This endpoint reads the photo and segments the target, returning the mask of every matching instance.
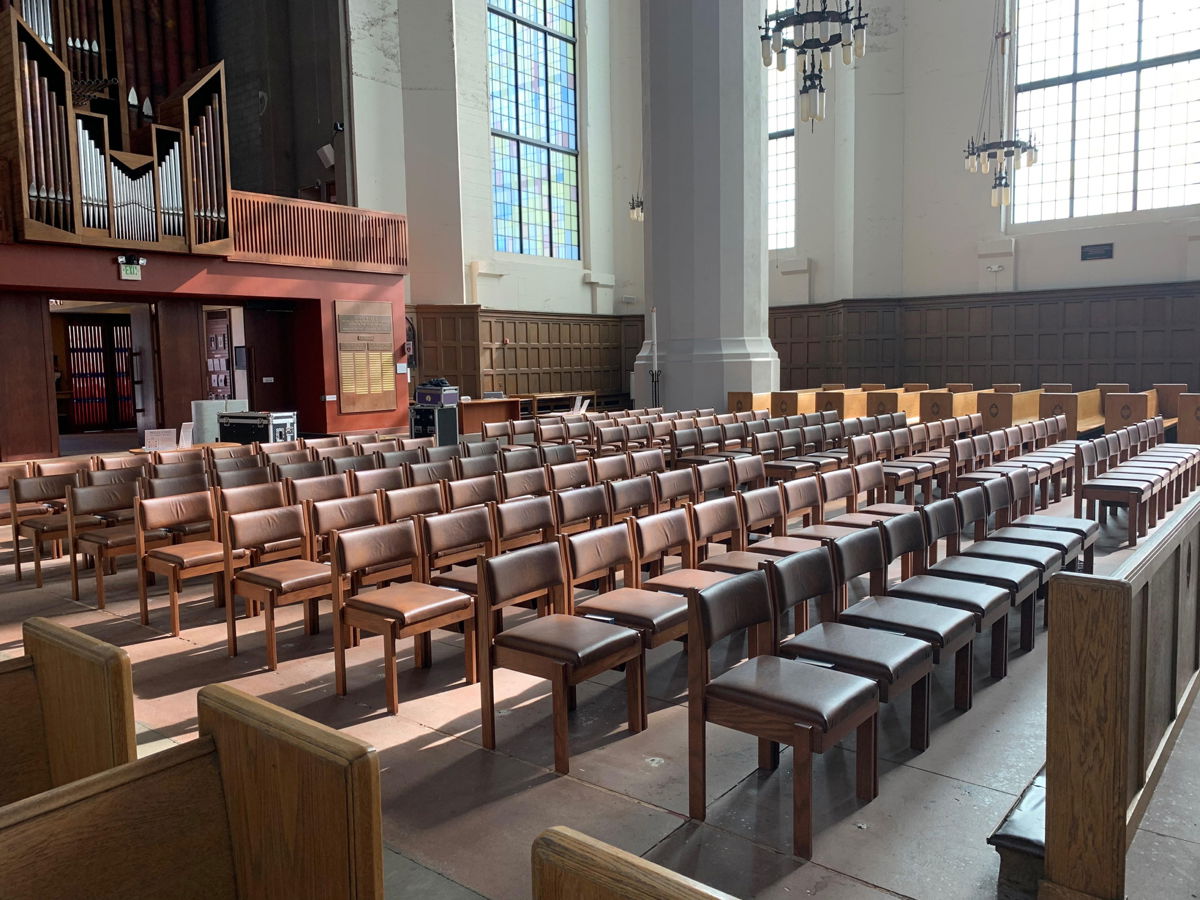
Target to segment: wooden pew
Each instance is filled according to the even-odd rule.
[[[902,384],[902,390],[907,393],[914,393],[931,389],[931,385],[927,383],[915,383],[907,382]]]
[[[1108,393],[1104,402],[1104,429],[1107,434],[1118,429],[1158,415],[1158,398],[1156,390],[1152,389],[1147,391],[1135,393]]]
[[[32,618],[23,623],[24,656],[0,662],[0,807],[137,759],[130,661],[124,650],[44,618]]]
[[[919,420],[920,414],[920,391],[907,391],[903,389],[892,389],[880,391],[872,391],[867,394],[867,415],[879,415],[889,413],[902,412],[906,413],[908,422],[913,423]]]
[[[1108,384],[1089,390],[1073,393],[1063,393],[1043,392],[1039,402],[1039,417],[1062,415],[1067,417],[1067,438],[1073,438],[1084,433],[1101,429],[1104,425],[1104,397],[1111,392],[1129,392],[1129,385]]]
[[[382,898],[383,888],[379,764],[374,750],[365,743],[224,685],[202,687],[198,695],[199,736],[196,740],[0,808],[0,869],[5,900],[57,897],[354,898]]]
[[[1153,388],[1157,394],[1159,414],[1164,417],[1164,428],[1171,428],[1178,424],[1180,401],[1180,396],[1188,391],[1188,386],[1184,384],[1154,384]]]
[[[1019,383],[1001,383],[992,385],[993,391],[997,393],[1017,393],[1021,391],[1022,387]]]
[[[882,383],[862,383],[858,388],[864,393],[869,393],[873,391],[882,391],[887,389],[887,385]]]
[[[1040,899],[1126,897],[1126,854],[1200,685],[1200,662],[1197,645],[1197,560],[1194,550],[1200,538],[1200,494],[1187,499],[1110,577],[1060,573],[1049,584],[1045,870]]]
[[[1180,443],[1200,443],[1200,393],[1183,393],[1178,396],[1178,420],[1176,440]]]
[[[625,851],[566,827],[556,826],[545,831],[535,839],[532,850],[533,900],[675,900],[732,900],[731,896]]]
[[[965,393],[975,391],[973,384],[969,383],[947,383],[944,388],[944,390],[952,393]]]
[[[968,415],[979,411],[980,400],[982,396],[991,396],[994,392],[990,389],[978,391],[951,391],[948,385],[946,390],[938,391],[925,391],[920,394],[920,419],[925,422],[961,415]]]
[[[771,392],[760,393],[750,392],[729,392],[727,398],[727,412],[739,412],[771,408]]]
[[[815,412],[815,396],[819,388],[771,392],[770,398],[769,412],[773,417],[795,415]]]
[[[839,419],[866,416],[867,400],[868,395],[858,388],[845,390],[823,391],[817,392],[815,396],[816,412],[837,411]]]
[[[993,394],[979,403],[979,411],[983,417],[983,431],[990,431],[1032,421],[1039,417],[1039,406],[1042,389],[1037,390],[1013,392],[1001,390],[1001,386],[997,385]]]
[[[1047,383],[1042,385],[1042,391],[1049,393],[1073,393],[1074,391],[1073,385],[1060,383]]]

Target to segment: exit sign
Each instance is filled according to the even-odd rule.
[[[140,281],[142,278],[142,270],[140,265],[134,264],[122,264],[119,264],[119,280],[128,281]]]
[[[1102,244],[1085,245],[1081,246],[1081,261],[1106,260],[1110,260],[1114,258],[1114,247],[1113,243],[1104,243]]]

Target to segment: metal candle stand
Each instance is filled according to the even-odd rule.
[[[660,406],[659,393],[659,384],[662,373],[662,369],[653,369],[649,371],[652,392],[651,397],[651,407],[656,408]]]

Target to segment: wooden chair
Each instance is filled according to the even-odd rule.
[[[286,483],[290,479],[294,481],[322,476],[329,474],[324,460],[307,460],[298,462],[270,465],[274,472],[274,480]]]
[[[413,486],[433,483],[449,480],[455,477],[455,470],[454,457],[443,461],[422,462],[407,466],[407,474],[408,484]]]
[[[137,483],[119,483],[110,485],[68,487],[67,503],[68,551],[70,555],[72,598],[79,603],[79,554],[92,557],[96,583],[96,604],[99,609],[105,609],[104,576],[111,563],[114,572],[117,557],[137,554],[137,538],[132,521],[121,521],[127,511],[131,515],[137,491]],[[161,530],[146,537],[146,545],[151,548],[170,544],[173,538],[167,531]],[[83,525],[92,519],[98,520],[95,525]]]
[[[268,668],[274,672],[278,663],[276,638],[275,609],[295,603],[305,603],[305,624],[308,635],[319,631],[319,600],[332,597],[330,569],[309,559],[310,542],[304,507],[298,504],[286,507],[259,510],[224,516],[223,568],[226,587],[227,650],[229,656],[237,656],[236,599],[239,595],[246,600],[248,618],[256,608],[265,612],[266,650]],[[278,554],[287,553],[289,557],[281,559],[270,551],[282,547]],[[293,556],[295,546],[302,548],[300,559]]]
[[[332,532],[346,532],[352,529],[384,524],[377,495],[359,495],[314,502],[310,501],[305,504],[310,549],[307,553],[307,558],[317,561],[327,560]]]
[[[9,482],[9,504],[13,535],[15,580],[22,580],[20,539],[27,536],[32,544],[36,587],[43,587],[41,563],[44,544],[48,541],[53,544],[68,537],[67,517],[64,511],[68,487],[78,484],[78,473],[15,478]],[[86,526],[98,524],[98,519],[92,517],[77,524]]]
[[[494,474],[445,482],[443,486],[449,508],[454,510],[501,500],[498,477]]]
[[[475,456],[462,456],[455,460],[455,476],[457,480],[493,475],[500,471],[501,465],[499,454]]]
[[[706,814],[706,725],[711,722],[758,737],[760,770],[778,767],[778,743],[794,746],[793,803],[793,854],[808,859],[812,854],[812,778],[811,753],[823,753],[856,731],[856,775],[858,800],[869,803],[878,793],[876,736],[879,694],[875,681],[773,655],[775,616],[764,572],[748,572],[689,594],[688,664],[689,774],[689,816],[702,821]],[[749,641],[749,660],[713,677],[709,651],[719,640],[746,631]]]
[[[565,827],[556,826],[544,832],[535,839],[532,850],[533,900],[558,900],[568,897],[590,900],[628,900],[632,898],[656,898],[660,900],[733,900],[732,896],[716,890],[635,855]]]
[[[347,691],[345,648],[351,641],[348,629],[362,630],[383,636],[387,707],[391,715],[398,713],[398,690],[396,666],[396,640],[414,636],[414,665],[427,669],[432,663],[431,633],[434,629],[452,627],[459,623],[463,626],[465,677],[468,684],[476,682],[475,612],[472,597],[457,590],[430,585],[419,580],[421,551],[414,522],[405,521],[333,534],[331,555],[334,598],[335,656],[335,680],[337,695],[344,696]],[[356,586],[367,575],[385,585],[365,592]]]
[[[208,448],[208,456],[211,461],[236,458],[246,456],[259,455],[259,448],[252,444],[237,446],[213,448]]]
[[[457,444],[441,446],[426,446],[422,451],[425,463],[445,463],[452,462],[462,454],[461,447]]]
[[[354,470],[349,473],[350,492],[355,495],[375,493],[380,490],[389,491],[403,488],[407,486],[403,469],[399,468],[378,468],[374,469]]]
[[[231,471],[219,471],[212,474],[214,485],[219,488],[232,488],[253,485],[258,485],[276,481],[275,472],[271,467],[263,466],[254,468],[247,468]]]
[[[542,543],[490,558],[479,557],[477,580],[481,590],[475,608],[481,707],[483,747],[495,750],[496,740],[493,668],[506,668],[551,681],[555,769],[563,775],[569,772],[568,710],[574,706],[574,686],[607,671],[625,664],[629,730],[636,733],[644,729],[646,720],[642,637],[637,632],[621,626],[566,614],[563,606],[566,579],[558,546]],[[506,607],[547,596],[557,612],[517,624],[496,635],[493,628],[494,615]]]
[[[130,660],[125,651],[48,619],[32,617],[22,623],[24,655],[0,661],[0,807],[137,759]],[[12,888],[12,870],[5,865],[5,897]]]
[[[555,491],[551,493],[554,505],[557,531],[561,534],[569,534],[602,526],[608,523],[611,515],[607,491],[605,485],[594,485],[562,491]]]
[[[522,446],[506,452],[501,457],[501,473],[513,472],[532,469],[540,469],[543,465],[542,456],[538,448],[530,446]]]
[[[604,482],[604,486],[608,493],[609,516],[608,520],[610,524],[622,521],[626,518],[652,514],[657,511],[658,503],[653,480],[648,474],[633,478]]]
[[[575,447],[571,445],[553,445],[540,446],[542,464],[552,466],[576,462],[578,458]]]
[[[429,515],[447,512],[448,508],[442,483],[435,483],[385,491],[380,489],[376,495],[379,500],[382,522],[387,523],[402,521],[419,514]]]
[[[418,579],[428,584],[455,589],[474,597],[478,592],[476,559],[481,556],[493,556],[496,552],[496,537],[491,516],[486,506],[478,505],[464,509],[452,510],[440,515],[418,515],[414,519],[422,552]]]
[[[542,496],[520,498],[489,504],[496,540],[497,552],[501,553],[532,544],[552,542],[555,535],[555,522],[552,499],[547,495]]]
[[[242,469],[258,468],[265,465],[265,458],[257,454],[245,454],[234,457],[222,457],[209,460],[209,468],[215,472],[230,472]]]
[[[293,504],[343,498],[350,496],[349,482],[346,474],[329,474],[319,476],[294,479],[285,479],[284,483],[286,487],[289,502]]]
[[[360,741],[222,684],[202,687],[197,698],[199,738],[0,809],[0,855],[6,897],[18,900],[52,897],[108,897],[141,898],[193,896],[224,900],[258,897],[319,898],[383,898],[382,833],[378,760],[373,749]]]
[[[698,502],[699,498],[694,469],[689,467],[653,473],[655,492],[657,499],[657,511],[680,507],[686,504]]]

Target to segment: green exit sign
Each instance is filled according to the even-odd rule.
[[[119,280],[128,281],[140,281],[142,278],[142,270],[140,265],[134,264],[119,264]]]

